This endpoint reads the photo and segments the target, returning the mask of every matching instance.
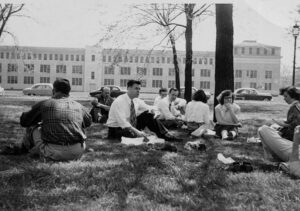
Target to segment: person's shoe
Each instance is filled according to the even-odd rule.
[[[231,131],[227,133],[229,134],[228,135],[227,140],[233,140],[234,138],[234,137]]]
[[[9,145],[11,146],[6,146],[0,153],[0,154],[7,155],[19,155],[28,153],[28,151],[22,144],[21,148],[20,146],[15,146]]]
[[[178,138],[168,133],[166,134],[165,134],[164,138],[166,141],[173,142],[181,142],[184,140],[180,138]]]
[[[159,149],[163,151],[177,152],[177,147],[172,144],[168,143],[165,143],[163,147]]]

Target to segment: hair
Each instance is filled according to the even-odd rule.
[[[135,84],[141,85],[141,82],[137,80],[129,80],[127,83],[127,88],[130,87],[131,87]]]
[[[228,96],[232,95],[232,102],[234,102],[234,95],[231,90],[223,90],[218,97],[217,97],[220,104],[223,105],[224,103],[224,98]]]
[[[300,100],[300,90],[297,90],[297,88],[293,86],[287,86],[289,87],[280,88],[279,93],[280,91],[280,95],[282,95],[286,92],[290,97],[296,100]]]
[[[205,93],[202,89],[200,89],[196,91],[193,96],[193,100],[196,101],[200,101],[204,103],[207,103],[207,97]]]
[[[53,84],[53,86],[56,92],[60,92],[64,94],[69,95],[69,93],[71,89],[71,87],[68,79],[60,78],[59,78],[55,80]]]
[[[172,87],[172,88],[169,89],[169,94],[173,91],[178,91],[178,89]]]
[[[161,94],[163,92],[167,92],[167,89],[165,88],[160,88],[159,90],[159,94]]]

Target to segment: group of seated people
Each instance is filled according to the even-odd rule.
[[[158,138],[162,138],[168,141],[179,141],[183,140],[171,134],[169,130],[173,128],[182,128],[192,132],[202,128],[204,132],[208,129],[214,130],[217,136],[224,140],[232,140],[238,136],[238,128],[242,126],[238,118],[240,107],[234,101],[234,96],[231,90],[224,90],[216,97],[219,103],[215,108],[216,122],[213,127],[210,118],[210,112],[205,92],[201,90],[196,91],[191,102],[186,103],[185,99],[177,98],[179,92],[176,88],[164,89],[159,89],[159,95],[152,106],[147,104],[143,100],[138,98],[140,93],[141,85],[140,81],[130,79],[127,84],[127,93],[121,95],[115,99],[111,98],[109,88],[104,87],[98,99],[92,101],[92,108],[91,113],[79,103],[69,98],[71,87],[68,80],[60,78],[55,81],[52,98],[37,103],[27,112],[23,112],[20,119],[21,126],[26,127],[26,133],[22,142],[21,146],[9,146],[2,152],[7,153],[28,153],[41,156],[48,159],[63,161],[77,159],[84,153],[86,136],[84,129],[91,125],[92,121],[104,124],[108,127],[108,139],[119,139],[123,136],[131,138],[140,137],[147,137],[149,134],[143,130],[147,127],[151,133],[155,133]],[[284,96],[284,100],[290,105],[286,121],[273,120],[278,126],[263,126],[258,129],[258,135],[262,142],[266,159],[288,162],[293,154],[297,153],[299,159],[299,130],[294,130],[300,123],[300,92],[294,87],[288,87],[280,90],[280,94]],[[293,132],[298,131],[298,136]]]

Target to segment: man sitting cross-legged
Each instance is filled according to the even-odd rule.
[[[168,96],[159,101],[159,102],[157,105],[157,107],[160,113],[160,117],[159,118],[164,125],[168,128],[179,128],[183,125],[183,121],[184,117],[179,110],[177,110],[175,103],[176,100],[179,92],[178,91],[176,88],[170,88],[168,95]]]
[[[21,126],[26,127],[26,132],[21,147],[16,146],[12,147],[8,147],[1,153],[8,154],[19,154],[28,152],[32,155],[39,155],[47,159],[58,161],[64,161],[78,159],[84,153],[86,136],[83,128],[89,127],[91,124],[91,117],[86,109],[79,103],[69,98],[69,93],[71,88],[68,79],[57,79],[53,85],[53,94],[52,98],[39,102],[33,106],[31,110],[22,114],[20,120]]]
[[[146,127],[148,127],[150,131],[154,132],[159,138],[163,138],[169,141],[180,141],[176,137],[172,136],[168,131],[156,117],[155,119],[154,111],[151,106],[147,105],[144,101],[138,98],[141,87],[141,82],[134,80],[129,80],[127,84],[127,93],[121,95],[115,99],[111,106],[107,123],[109,130],[108,134],[109,138],[116,138],[120,139],[122,136],[134,138],[135,137],[144,137],[147,135],[142,130]]]

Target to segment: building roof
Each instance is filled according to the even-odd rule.
[[[234,45],[234,47],[260,47],[275,48],[281,48],[277,46],[273,46],[259,43],[255,40],[246,40],[242,42]]]

